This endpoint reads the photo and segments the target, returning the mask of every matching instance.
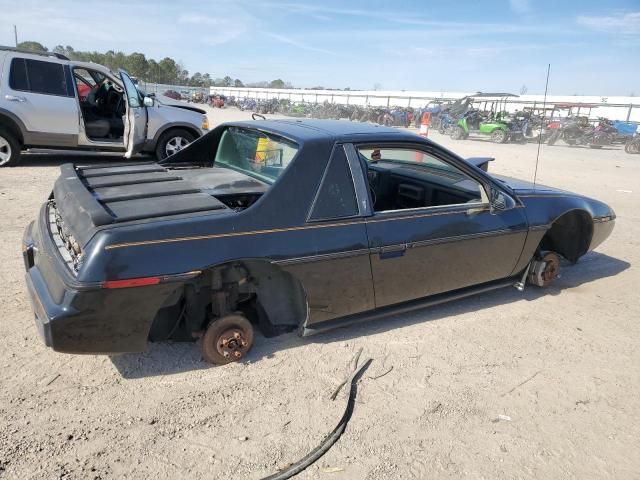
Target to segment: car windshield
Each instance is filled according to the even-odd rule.
[[[257,130],[238,127],[229,127],[223,132],[215,158],[215,165],[230,168],[241,172],[271,184],[277,179],[293,159],[299,148],[297,144],[284,138]]]

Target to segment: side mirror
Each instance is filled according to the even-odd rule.
[[[500,212],[512,209],[516,207],[516,202],[512,197],[500,190],[492,187],[490,190],[490,213],[495,215]]]
[[[153,107],[154,105],[154,99],[148,96],[145,96],[143,100],[143,103],[145,107]]]

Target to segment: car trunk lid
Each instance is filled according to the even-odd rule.
[[[61,176],[55,182],[53,194],[57,211],[65,230],[83,247],[92,236],[97,227],[131,221],[162,217],[174,215],[228,209],[225,205],[209,193],[205,193],[191,182],[182,178],[178,171],[171,171],[156,163],[144,163],[103,166],[77,167],[71,164],[61,165]]]

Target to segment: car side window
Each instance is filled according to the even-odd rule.
[[[488,202],[484,187],[476,180],[457,167],[427,152],[412,148],[391,148],[368,146],[358,149],[361,160],[365,161],[367,166],[367,174],[371,199],[375,212],[392,211],[419,208],[437,207]]]
[[[9,84],[13,90],[26,91],[41,94],[61,96],[69,96],[69,89],[67,83],[67,77],[62,64],[37,60],[18,58],[14,58],[11,64]]]
[[[29,89],[25,60],[21,58],[13,58],[11,65],[9,79],[9,85],[11,89],[15,90],[24,91],[28,91]]]
[[[358,209],[353,180],[344,149],[340,144],[335,148],[331,159],[325,170],[322,180],[315,199],[311,215],[309,220],[323,220],[356,216],[358,213]]]
[[[130,108],[137,108],[142,106],[141,102],[140,95],[135,85],[128,75],[124,73],[121,73],[121,78],[123,82],[127,97]]]

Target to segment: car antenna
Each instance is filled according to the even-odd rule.
[[[534,192],[536,187],[538,166],[540,150],[542,137],[543,124],[541,124],[539,131],[537,151],[535,168],[533,186]],[[542,122],[544,122],[544,117],[546,113],[546,104],[548,87],[550,71],[550,64],[548,64],[547,74],[546,79],[545,90],[543,104],[543,117]]]

